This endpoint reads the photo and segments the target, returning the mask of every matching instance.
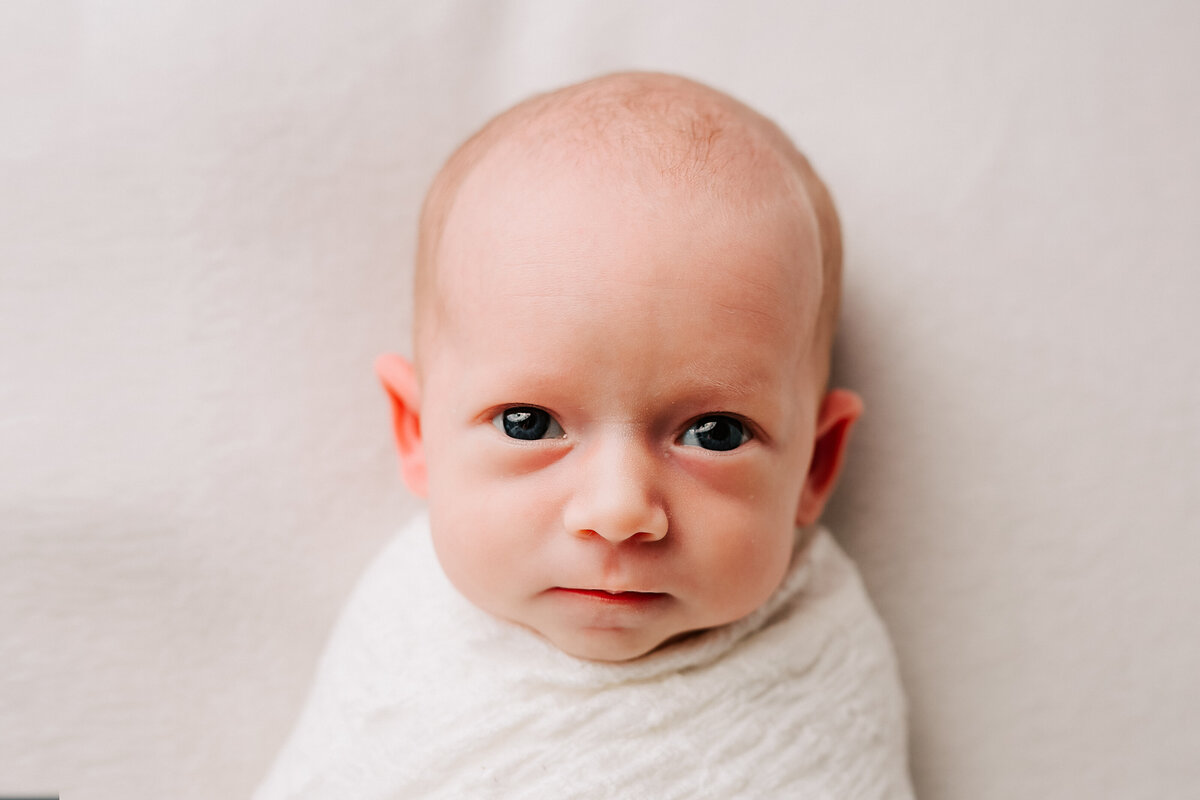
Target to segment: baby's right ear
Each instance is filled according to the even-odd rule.
[[[417,496],[425,497],[427,493],[427,472],[420,427],[420,390],[414,366],[406,359],[396,354],[383,354],[375,361],[375,369],[391,402],[393,414],[394,434],[401,463],[402,476],[409,489]]]

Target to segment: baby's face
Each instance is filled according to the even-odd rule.
[[[753,211],[741,200],[715,200],[669,186],[635,190],[597,170],[554,171],[531,164],[485,162],[469,177],[446,224],[438,270],[446,308],[437,314],[423,363],[420,425],[434,543],[443,568],[460,592],[485,611],[530,628],[569,654],[588,659],[621,660],[637,657],[682,634],[731,622],[753,611],[775,591],[789,565],[797,510],[812,452],[820,391],[808,362],[819,283],[815,234],[798,210],[806,200],[772,201]]]

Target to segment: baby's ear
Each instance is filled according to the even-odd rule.
[[[427,472],[420,427],[420,390],[414,366],[400,355],[384,354],[375,361],[375,369],[391,402],[394,426],[394,434],[401,463],[402,476],[409,489],[417,496],[424,497],[427,493]]]
[[[863,402],[855,392],[835,388],[824,397],[818,416],[813,454],[797,511],[796,521],[798,525],[805,526],[816,522],[835,486],[843,463],[850,431],[863,411]]]

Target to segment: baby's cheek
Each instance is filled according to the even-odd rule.
[[[445,549],[456,554],[459,579],[478,585],[495,585],[497,590],[526,574],[538,561],[538,556],[548,536],[552,535],[555,520],[554,497],[549,482],[533,474],[511,477],[499,477],[475,466],[462,474],[464,491],[437,496],[440,513],[432,520],[435,524],[435,539],[442,539]],[[434,511],[431,491],[431,516]]]
[[[675,516],[676,534],[684,545],[681,549],[689,563],[687,569],[696,591],[709,599],[711,611],[720,617],[714,624],[731,621],[751,612],[770,596],[782,579],[789,563],[794,539],[792,520],[794,506],[782,500],[778,489],[765,479],[755,487],[756,491],[710,493],[700,502],[683,504],[686,511]]]

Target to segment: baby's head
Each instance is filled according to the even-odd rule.
[[[608,76],[527,100],[493,120],[455,152],[434,182],[422,214],[415,294],[415,365],[395,356],[381,357],[378,368],[393,402],[403,473],[412,491],[427,496],[435,548],[446,575],[462,594],[486,612],[532,629],[569,654],[596,660],[634,659],[679,636],[737,620],[759,607],[778,586],[792,558],[795,525],[815,523],[836,480],[849,430],[862,408],[855,394],[825,389],[839,294],[841,250],[837,217],[828,194],[805,160],[773,123],[723,94],[682,78],[649,73]]]

